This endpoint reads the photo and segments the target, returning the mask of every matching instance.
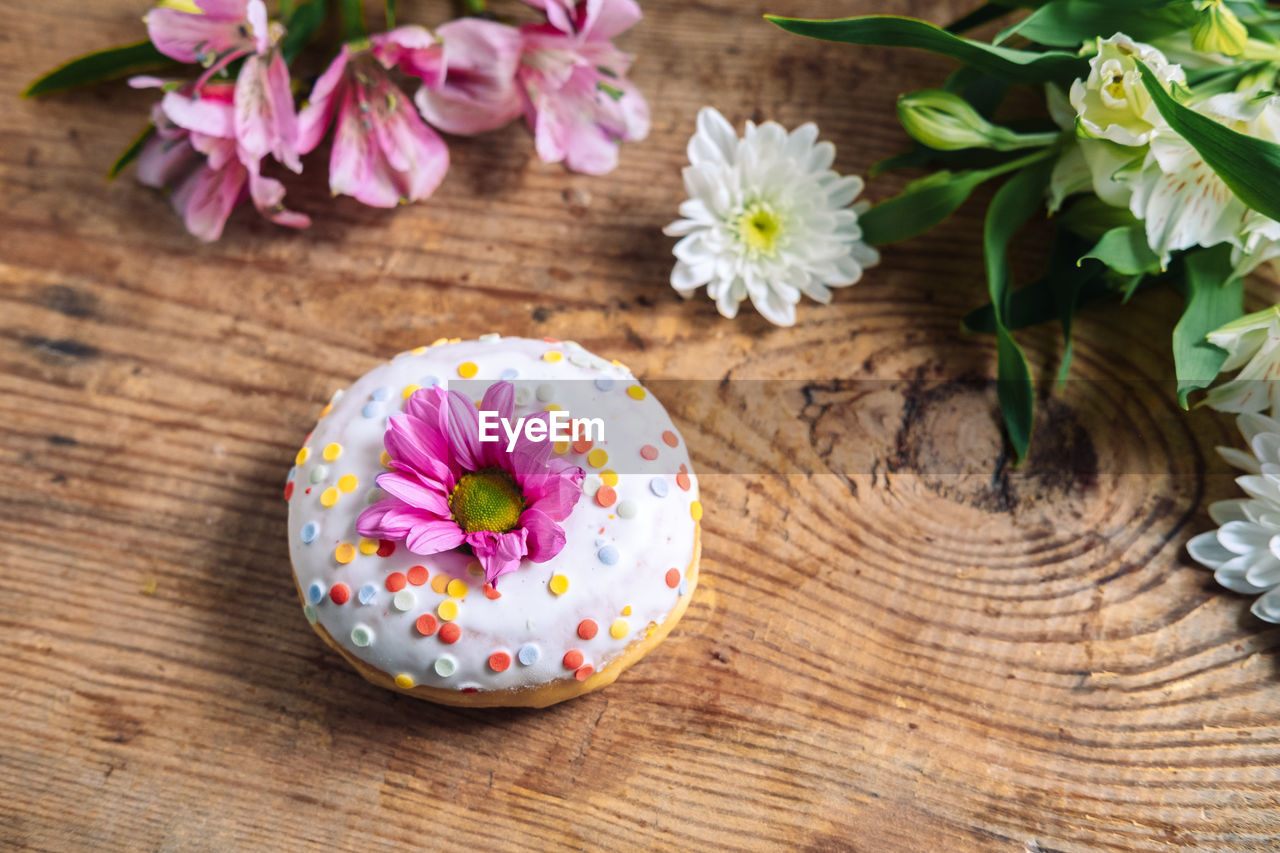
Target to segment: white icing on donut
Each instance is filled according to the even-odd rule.
[[[650,394],[627,390],[638,385],[626,367],[600,359],[575,344],[486,336],[477,341],[445,343],[400,354],[336,395],[305,444],[288,484],[290,555],[308,619],[324,627],[347,652],[396,678],[399,684],[488,691],[537,686],[576,675],[564,662],[566,652],[577,649],[594,672],[603,669],[630,644],[663,622],[689,588],[684,576],[694,553],[698,491],[685,444],[662,405]],[[563,456],[588,472],[583,495],[563,523],[567,545],[554,559],[540,565],[525,559],[519,569],[496,580],[497,598],[488,598],[475,558],[462,551],[416,556],[398,541],[391,556],[380,556],[356,531],[357,516],[379,495],[374,482],[381,472],[385,418],[402,410],[404,389],[437,381],[478,401],[489,384],[506,377],[516,385],[516,418],[557,404],[575,416],[604,418],[606,440],[593,445],[606,451],[610,460],[597,469],[570,447]],[[438,630],[426,637],[417,628],[418,617],[430,613],[441,627],[440,604],[455,601],[460,639],[446,644]],[[388,576],[425,566],[428,581],[393,592],[387,586]],[[606,509],[595,499],[605,474],[617,467],[616,502]],[[468,590],[461,600],[431,585],[438,577],[466,582]],[[579,625],[589,618],[599,627],[592,640],[579,637]],[[557,596],[549,587],[556,574],[568,578],[568,590]],[[503,672],[489,665],[494,653],[506,653],[511,661]],[[345,583],[350,598],[339,605],[330,592]],[[459,365],[475,364],[475,379],[460,380]],[[559,361],[544,360],[547,352],[560,353]]]

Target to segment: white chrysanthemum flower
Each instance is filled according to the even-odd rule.
[[[1227,351],[1228,356],[1220,372],[1240,371],[1233,379],[1209,391],[1201,404],[1220,411],[1237,413],[1270,411],[1272,415],[1280,413],[1280,305],[1269,308],[1237,319],[1209,333],[1207,338],[1210,343]]]
[[[733,318],[746,297],[770,322],[785,326],[795,324],[795,305],[803,293],[820,302],[830,302],[831,288],[858,282],[864,269],[879,262],[878,252],[863,242],[857,215],[870,207],[865,201],[850,206],[864,185],[860,177],[841,177],[830,169],[836,150],[830,142],[817,142],[818,128],[809,122],[788,134],[778,123],[747,124],[742,139],[716,109],[702,108],[697,119],[697,130],[687,146],[690,165],[682,171],[689,198],[680,205],[681,218],[664,228],[666,235],[682,237],[673,250],[677,261],[670,278],[672,286],[686,298],[704,284],[723,316]]]
[[[1232,591],[1260,596],[1250,609],[1256,616],[1270,622],[1280,622],[1280,531],[1280,421],[1255,413],[1245,413],[1238,416],[1237,423],[1253,454],[1230,448],[1218,448],[1220,454],[1232,465],[1247,472],[1236,480],[1250,498],[1214,502],[1209,508],[1210,516],[1219,528],[1196,536],[1187,543],[1187,550],[1196,561],[1213,570],[1218,583]]]

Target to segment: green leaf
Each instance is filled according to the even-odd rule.
[[[1280,219],[1280,145],[1237,132],[1175,101],[1163,88],[1146,65],[1135,58],[1136,64],[1141,73],[1143,82],[1161,114],[1173,130],[1183,136],[1236,195],[1249,207],[1273,219]]]
[[[91,53],[73,60],[33,81],[22,93],[22,97],[32,97],[116,78],[161,66],[171,64],[173,60],[161,53],[148,40],[138,43]]]
[[[154,135],[157,129],[150,123],[121,154],[108,170],[107,176],[108,180],[114,180],[131,162],[137,158],[146,144]]]
[[[395,28],[397,4],[396,0],[385,0],[385,14],[386,28],[388,31]]]
[[[342,25],[341,38],[344,43],[358,42],[368,38],[368,31],[365,23],[362,0],[338,0]]]
[[[1087,240],[1096,242],[1111,229],[1139,224],[1139,220],[1131,214],[1128,209],[1107,204],[1095,195],[1082,195],[1062,214],[1056,220],[1059,227],[1066,229]]]
[[[830,41],[855,44],[915,48],[929,51],[953,58],[982,71],[1014,82],[1041,83],[1052,80],[1070,80],[1087,74],[1087,60],[1073,53],[1061,51],[1024,51],[997,46],[959,37],[924,21],[900,16],[868,16],[831,20],[812,20],[765,16],[773,23],[783,29],[796,34]]]
[[[1030,443],[1033,423],[1034,392],[1029,369],[1025,356],[1006,326],[1005,318],[1009,315],[1012,275],[1006,250],[1014,234],[1042,205],[1053,161],[1040,160],[1014,175],[996,193],[988,209],[984,225],[983,246],[989,293],[993,309],[997,342],[997,394],[1008,435],[1014,451],[1016,466],[1024,460]]]
[[[291,64],[296,57],[313,38],[326,17],[326,0],[310,0],[296,7],[287,20],[286,33],[281,42],[281,53],[287,64]]]
[[[1241,277],[1232,277],[1231,248],[1227,243],[1215,247],[1188,252],[1184,255],[1186,303],[1185,310],[1173,331],[1172,342],[1179,403],[1184,409],[1188,408],[1188,394],[1212,383],[1226,359],[1227,351],[1206,341],[1206,334],[1243,315],[1243,283]]]
[[[1144,225],[1138,224],[1116,227],[1107,231],[1089,252],[1080,257],[1077,263],[1082,263],[1087,259],[1096,259],[1112,269],[1125,275],[1135,275],[1161,271],[1160,258],[1149,248]]]
[[[1010,14],[1014,11],[1013,7],[997,3],[989,2],[945,26],[945,31],[957,34],[976,28]]]
[[[993,41],[999,44],[1015,34],[1037,43],[1053,47],[1079,48],[1082,43],[1091,42],[1097,37],[1120,31],[1139,41],[1147,41],[1174,33],[1194,23],[1196,13],[1190,3],[1172,3],[1161,6],[1129,6],[1085,0],[1052,0],[997,35]]]

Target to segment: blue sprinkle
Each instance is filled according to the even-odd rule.
[[[617,563],[619,558],[619,553],[616,547],[610,545],[606,545],[599,550],[597,555],[600,561],[607,565],[612,565]]]
[[[689,589],[687,579],[682,579],[678,587],[678,591],[679,595],[683,596],[688,594]]]
[[[530,666],[537,662],[540,656],[540,652],[538,647],[532,644],[526,644],[519,649],[517,656],[520,663],[525,666]]]
[[[309,522],[300,529],[300,539],[305,544],[311,544],[317,538],[318,532],[318,525],[314,522]]]
[[[440,384],[440,380],[435,375],[429,375],[421,378],[418,384],[425,388],[435,387]]]
[[[308,600],[313,604],[319,604],[323,599],[326,591],[324,585],[317,581],[310,585],[308,592]]]
[[[377,401],[385,401],[390,398],[392,389],[388,386],[384,386],[376,389],[370,395],[372,400]]]
[[[515,379],[519,374],[518,370],[514,368],[505,368],[500,374],[500,380],[509,381]]]
[[[375,401],[371,401],[366,403],[362,409],[362,416],[367,419],[371,419],[379,416],[382,407]]]
[[[595,387],[601,391],[608,391],[614,386],[614,381],[612,378],[602,377],[594,380]]]
[[[661,498],[666,496],[669,492],[669,485],[666,480],[661,477],[653,477],[649,484],[651,492],[656,496]]]
[[[363,605],[368,605],[374,600],[377,594],[377,587],[372,584],[367,584],[362,586],[358,593],[358,600]]]
[[[299,468],[295,464],[290,470],[287,476],[286,482],[293,481],[299,472]]]

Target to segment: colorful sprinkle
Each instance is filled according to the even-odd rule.
[[[413,688],[416,685],[414,679],[409,675],[405,673],[397,674],[394,680],[396,687],[406,690]]]
[[[337,485],[338,489],[344,493],[353,493],[358,486],[358,478],[352,474],[346,474],[339,478]]]
[[[606,545],[597,552],[598,559],[603,563],[607,565],[613,565],[617,563],[619,559],[619,553],[616,547],[612,545]]]
[[[636,502],[629,500],[624,500],[617,505],[616,513],[619,518],[628,519],[633,518],[637,513],[638,508]]]
[[[610,391],[614,384],[614,380],[612,378],[604,377],[594,379],[594,384],[597,389],[601,391]]]
[[[678,589],[678,594],[682,596],[687,595],[689,591],[689,587],[687,578],[682,580]]]
[[[377,592],[376,586],[372,584],[365,584],[359,591],[357,596],[359,601],[363,605],[369,605],[375,600]]]
[[[679,584],[681,578],[680,573],[676,568],[670,568],[665,575],[665,583],[670,588],[676,588]]]
[[[318,581],[312,583],[308,590],[308,599],[311,604],[319,604],[324,598],[326,590],[324,585]]]
[[[502,370],[499,376],[500,379],[506,381],[511,381],[518,377],[519,371],[514,368],[507,368]]]
[[[490,600],[495,600],[501,597],[501,593],[496,590],[492,583],[485,583],[482,590],[486,598]]]
[[[603,468],[608,460],[608,453],[601,448],[594,448],[587,456],[587,464],[594,468]]]
[[[536,386],[536,396],[539,401],[545,403],[551,401],[554,396],[554,388],[549,384],[543,383]]]
[[[567,441],[557,441],[553,443],[553,452],[558,455],[562,455],[569,451],[571,446],[570,442],[566,440]]]
[[[460,579],[453,579],[448,582],[446,589],[447,594],[453,598],[461,599],[465,597],[469,591],[469,587],[466,582]]]
[[[582,487],[584,494],[589,497],[593,497],[601,486],[603,481],[595,474],[590,474],[584,479]]]
[[[677,447],[679,443],[679,440],[676,434],[672,430],[667,430],[662,433],[661,437],[664,443],[673,448]]]
[[[556,574],[549,580],[549,589],[555,596],[563,595],[569,589],[569,579],[564,575],[560,574]]]
[[[464,379],[470,379],[475,377],[478,372],[478,366],[472,362],[464,362],[457,367],[457,372],[460,377]]]
[[[435,375],[428,375],[423,377],[419,380],[419,384],[423,387],[428,388],[434,387],[440,385],[440,381]]]
[[[575,679],[581,682],[590,677],[594,670],[592,666],[588,664],[585,664],[577,669],[574,674]]]
[[[501,672],[505,671],[510,667],[511,661],[511,657],[509,653],[500,651],[491,654],[488,660],[488,665],[491,670],[495,672]]]
[[[318,465],[313,468],[309,477],[311,484],[318,484],[323,482],[328,475],[329,472],[327,466],[323,465]]]
[[[341,444],[335,442],[330,443],[325,446],[322,454],[325,461],[330,462],[337,460],[344,450]]]
[[[642,387],[638,385],[632,385],[627,388],[627,394],[633,399],[639,401],[645,399],[646,393]]]
[[[629,604],[622,609],[621,614],[623,616],[630,616],[632,612],[632,608]]]
[[[460,639],[461,633],[461,628],[456,623],[448,622],[440,626],[439,637],[442,642],[448,644],[456,643]]]
[[[402,391],[402,399],[406,400],[419,390],[421,389],[421,385],[414,383],[416,384],[410,384],[405,386]]]
[[[560,351],[550,350],[543,354],[542,358],[545,361],[553,363],[561,361],[563,359],[563,355]]]
[[[382,408],[376,401],[369,401],[364,404],[361,411],[362,417],[369,419],[377,418],[382,412]]]
[[[297,453],[295,457],[295,463],[300,466],[306,463],[310,455],[310,451],[309,447],[303,446]]]
[[[698,521],[703,517],[703,509],[700,501],[694,500],[690,506],[690,513],[693,520]]]
[[[393,605],[395,609],[401,612],[406,612],[412,609],[416,603],[416,595],[410,589],[403,589],[397,592],[393,598]]]
[[[378,557],[385,558],[392,556],[395,552],[396,548],[396,544],[390,540],[380,539],[378,543],[378,547],[376,553]]]
[[[351,596],[350,588],[345,583],[337,583],[329,591],[329,597],[336,605],[342,605],[349,601]]]
[[[318,614],[315,607],[310,604],[304,605],[304,615],[309,623],[314,624],[318,618]]]
[[[448,583],[450,579],[446,574],[438,574],[431,579],[430,584],[432,590],[440,595],[446,593]]]
[[[438,676],[445,678],[452,676],[456,671],[457,665],[456,661],[452,656],[444,655],[436,660],[434,664],[434,670]]]
[[[467,564],[466,569],[468,574],[474,577],[483,577],[485,572],[483,567],[478,560],[472,560]],[[443,590],[438,591],[443,592]]]
[[[358,549],[362,555],[372,555],[376,553],[378,545],[378,540],[367,538],[362,537],[358,544]]]
[[[438,630],[438,622],[435,616],[429,613],[421,615],[416,621],[415,626],[418,632],[424,636],[431,636]]]
[[[572,442],[571,446],[574,452],[580,454],[587,454],[591,449],[593,445],[593,441],[589,439],[579,439]]]
[[[677,486],[684,491],[688,491],[691,487],[691,482],[688,474],[684,471],[680,471],[675,477]]]
[[[607,486],[612,487],[616,487],[619,481],[619,475],[614,471],[608,469],[601,472],[600,475],[601,481]]]
[[[329,487],[323,491],[320,498],[322,506],[329,508],[334,506],[337,502],[339,498],[339,493],[337,489],[333,487]]]
[[[539,660],[540,656],[540,651],[536,645],[530,644],[525,644],[519,650],[516,657],[523,666],[531,666]]]
[[[406,574],[399,572],[393,572],[386,577],[385,585],[387,590],[394,593],[398,592],[405,588],[406,582]]]
[[[584,640],[590,640],[595,637],[598,631],[598,625],[592,619],[584,619],[579,624],[577,628],[577,633],[580,638]]]
[[[623,639],[630,632],[629,623],[624,619],[620,618],[615,620],[611,623],[609,631],[611,636],[615,639]]]
[[[566,669],[575,670],[581,666],[584,660],[584,657],[581,651],[574,649],[565,653],[562,662]]]
[[[356,555],[356,548],[350,543],[341,543],[335,549],[334,555],[337,562],[341,564],[348,564],[352,562]]]
[[[285,500],[288,501],[292,496],[295,486],[294,481],[288,481],[285,486],[283,495]]]
[[[442,621],[451,622],[457,618],[459,610],[457,602],[451,599],[448,599],[441,602],[437,608],[437,614]]]
[[[352,643],[359,647],[366,647],[372,644],[373,638],[371,630],[367,627],[363,625],[356,625],[352,630],[350,635]]]
[[[649,483],[650,491],[656,496],[660,498],[667,496],[669,492],[669,485],[666,480],[661,477],[653,477]]]
[[[595,499],[598,505],[605,508],[612,506],[616,500],[616,493],[614,489],[605,485],[601,485],[595,492]]]
[[[428,570],[423,566],[419,565],[415,565],[408,570],[407,575],[407,581],[414,586],[422,586],[427,582],[428,576]]]
[[[643,459],[650,461],[656,460],[658,458],[659,452],[657,448],[651,445],[645,444],[640,449],[640,454]]]
[[[380,453],[380,464],[385,468],[391,468],[391,458],[389,453],[385,450]]]
[[[373,391],[370,396],[373,401],[385,401],[391,398],[392,389],[388,386],[382,386]]]
[[[310,544],[314,542],[318,535],[319,530],[318,525],[314,522],[309,522],[300,529],[300,539],[305,544]]]
[[[487,343],[494,342],[500,339],[500,335],[497,333],[486,333],[478,337],[478,341]]]

